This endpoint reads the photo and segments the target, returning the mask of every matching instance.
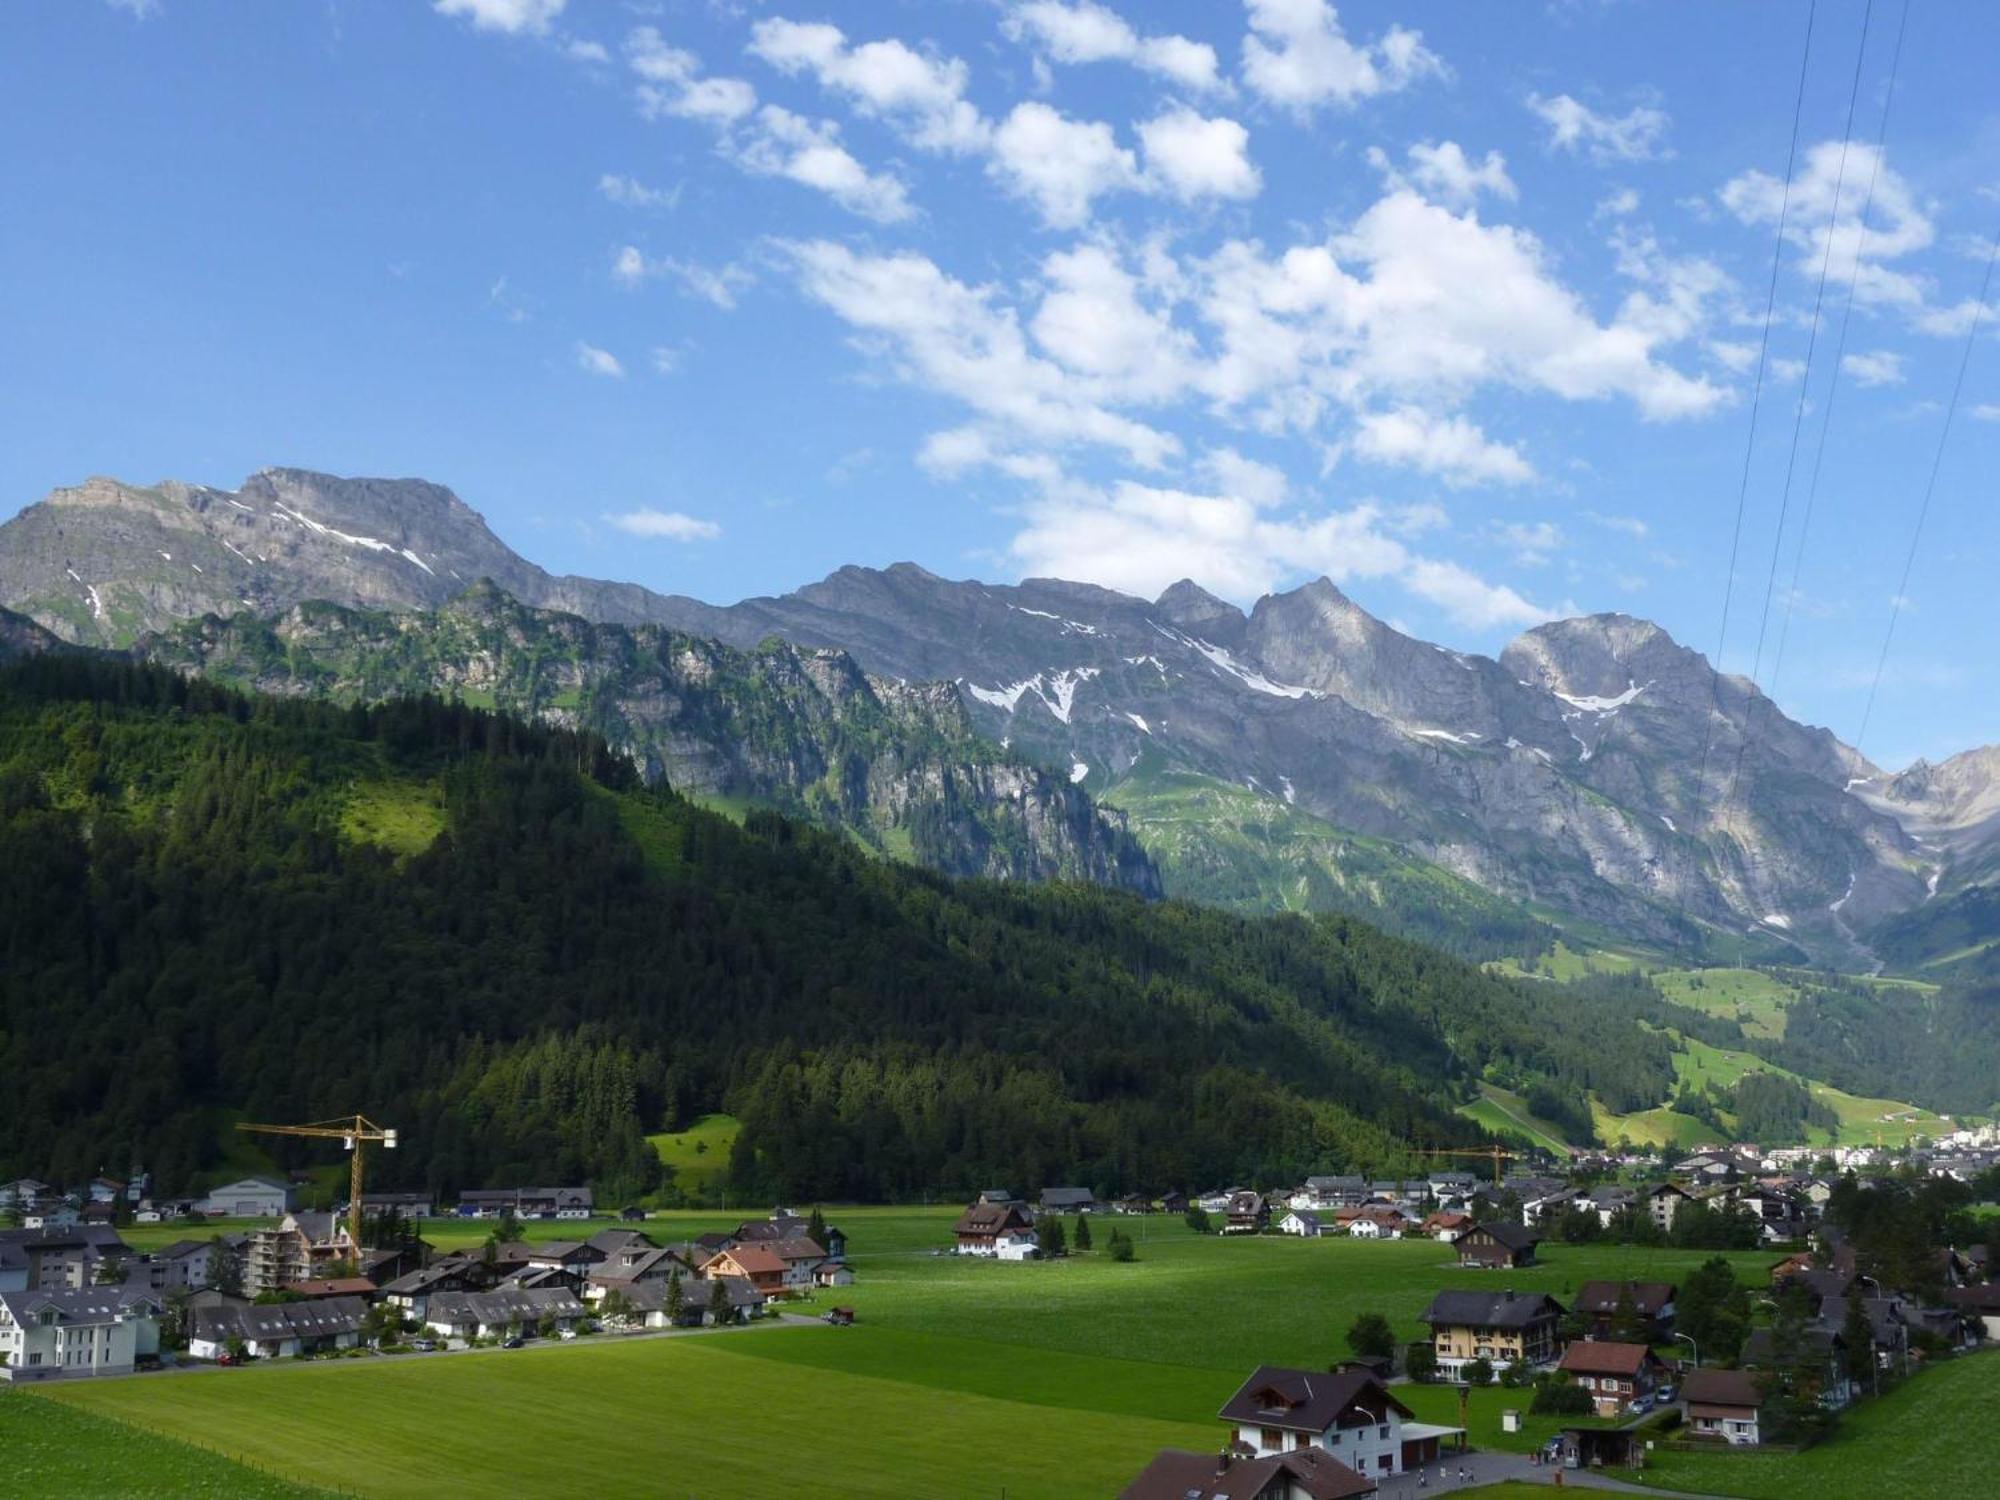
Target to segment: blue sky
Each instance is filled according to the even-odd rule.
[[[1185,574],[1238,601],[1327,572],[1373,611],[1425,637],[1484,651],[1550,614],[1617,609],[1657,619],[1690,645],[1716,650],[1780,205],[1787,219],[1726,649],[1732,670],[1755,660],[1781,505],[1789,510],[1757,675],[1795,713],[1855,737],[2000,210],[2000,6],[1940,1],[1911,7],[1882,153],[1876,153],[1903,3],[1876,0],[1847,128],[1866,0],[1819,0],[1791,187],[1784,180],[1806,3],[1323,4],[1323,0],[712,4],[697,0],[23,0],[0,14],[7,212],[0,214],[0,515],[91,472],[229,484],[267,464],[429,477],[451,485],[543,565],[722,600],[791,588],[843,564],[913,559],[950,576],[1061,574],[1149,594]],[[1887,764],[2000,739],[1994,471],[2000,456],[2000,339],[1981,325],[1865,750]]]

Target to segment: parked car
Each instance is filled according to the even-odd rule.
[[[421,1338],[413,1341],[411,1346],[414,1350],[422,1352],[432,1352],[441,1347],[437,1340],[429,1338]]]
[[[1654,1398],[1658,1405],[1663,1407],[1674,1402],[1677,1396],[1677,1388],[1671,1385],[1663,1385],[1658,1388]]]
[[[218,1366],[226,1367],[237,1366],[243,1362],[241,1357],[226,1352],[218,1356],[216,1362]]]
[[[1629,1411],[1635,1415],[1642,1415],[1652,1411],[1654,1399],[1652,1394],[1639,1394],[1629,1405]]]
[[[523,1347],[526,1341],[519,1334],[505,1339],[501,1347],[508,1349],[517,1349]]]
[[[565,1328],[560,1331],[559,1336],[561,1340],[566,1341],[577,1339],[578,1335],[576,1328]]]

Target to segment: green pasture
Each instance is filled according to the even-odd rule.
[[[0,1453],[6,1454],[0,1492],[92,1497],[158,1496],[163,1497],[229,1496],[260,1500],[324,1500],[328,1491],[298,1485],[233,1461],[207,1448],[157,1435],[122,1421],[109,1420],[71,1404],[43,1400],[19,1391],[0,1391]]]
[[[647,1137],[663,1164],[672,1169],[674,1185],[691,1196],[701,1196],[709,1191],[717,1179],[726,1175],[731,1148],[740,1129],[739,1121],[725,1113],[701,1116],[683,1131],[658,1134]]]
[[[1134,1236],[1139,1259],[1122,1265],[1099,1251],[1048,1264],[999,1264],[931,1254],[949,1242],[956,1206],[825,1210],[849,1236],[859,1283],[805,1306],[808,1313],[836,1300],[858,1310],[854,1328],[776,1327],[663,1339],[598,1338],[515,1351],[248,1367],[244,1370],[67,1385],[47,1398],[264,1464],[302,1453],[341,1454],[341,1483],[367,1495],[648,1493],[757,1498],[796,1494],[797,1466],[769,1461],[777,1431],[788,1454],[809,1455],[817,1494],[895,1497],[1112,1494],[1163,1445],[1206,1447],[1218,1439],[1217,1408],[1259,1362],[1322,1368],[1345,1355],[1344,1331],[1360,1311],[1383,1311],[1403,1342],[1423,1332],[1417,1318],[1436,1290],[1507,1286],[1567,1296],[1594,1277],[1682,1280],[1704,1254],[1660,1249],[1551,1246],[1544,1265],[1508,1273],[1460,1270],[1446,1247],[1427,1240],[1384,1242],[1197,1236],[1172,1217],[1092,1220],[1100,1248],[1114,1224]],[[1525,1404],[1524,1393],[1492,1387],[1472,1394],[1468,1423],[1475,1443],[1523,1449],[1545,1435],[1546,1421],[1502,1437],[1500,1410]],[[668,1240],[741,1221],[738,1211],[655,1215],[645,1229]],[[1457,1393],[1441,1386],[1398,1388],[1423,1420],[1456,1422]],[[476,1242],[491,1226],[429,1223],[425,1235],[441,1245]],[[536,1223],[524,1227],[534,1238],[573,1237],[596,1225]],[[1746,1280],[1763,1275],[1768,1255],[1733,1257]]]
[[[1854,1407],[1831,1439],[1800,1454],[1656,1451],[1644,1478],[1651,1485],[1703,1494],[1745,1497],[1749,1500],[1869,1500],[1886,1494],[1967,1497],[1994,1492],[1991,1422],[2000,1408],[2000,1355],[1988,1353],[1948,1362],[1876,1400]]]

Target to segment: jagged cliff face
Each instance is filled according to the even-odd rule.
[[[101,477],[53,493],[0,528],[0,601],[72,642],[123,647],[142,635],[203,614],[270,613],[313,599],[390,610],[437,608],[483,577],[527,603],[623,624],[666,619],[651,592],[633,585],[555,576],[520,558],[491,532],[480,515],[446,488],[420,480],[348,479],[291,469],[268,469],[252,476],[235,492],[168,481],[140,487]]]
[[[313,601],[272,616],[205,617],[141,639],[139,654],[266,693],[311,694],[345,702],[432,691],[502,710],[596,730],[642,765],[646,773],[696,797],[776,805],[846,829],[876,848],[958,874],[997,878],[1088,880],[1157,895],[1158,876],[1117,815],[1104,812],[1083,791],[978,739],[950,686],[872,681],[844,652],[774,643],[751,653],[658,627],[594,624],[573,615],[531,609],[483,583],[439,610],[388,613]]]
[[[1151,603],[1087,586],[1037,579],[1012,587],[946,581],[906,564],[880,572],[851,568],[791,595],[704,613],[705,627],[739,640],[775,632],[801,642],[846,644],[870,670],[954,677],[978,726],[1041,760],[1078,767],[1086,785],[1113,800],[1154,755],[1362,833],[1390,840],[1489,889],[1654,942],[1697,946],[1727,940],[1755,953],[1867,963],[1862,928],[1925,897],[1928,856],[1893,816],[1854,794],[1873,768],[1826,732],[1793,723],[1747,681],[1723,677],[1652,624],[1616,614],[1561,622],[1524,634],[1497,661],[1418,642],[1367,614],[1325,579],[1260,601],[1247,615],[1185,582]]]
[[[582,716],[680,784],[725,795],[787,796],[893,847],[906,835],[944,868],[1104,877],[1136,859],[1090,837],[1090,793],[1145,806],[1212,889],[1258,817],[1237,798],[1195,798],[1229,810],[1228,838],[1206,844],[1163,775],[1203,777],[1313,820],[1315,845],[1335,845],[1326,828],[1372,836],[1499,894],[1659,944],[1866,965],[1870,930],[2000,866],[1992,761],[1975,756],[1889,780],[1825,731],[1791,722],[1748,681],[1723,676],[1656,626],[1618,614],[1563,621],[1525,633],[1496,659],[1448,651],[1394,631],[1323,579],[1241,610],[1184,581],[1153,602],[1057,579],[1003,586],[945,580],[914,566],[843,569],[794,593],[721,607],[624,585],[553,576],[517,557],[450,491],[419,481],[352,480],[270,469],[231,493],[166,483],[143,490],[100,479],[53,495],[0,528],[0,601],[71,641],[124,644],[206,613],[275,615],[301,666],[246,663],[244,640],[182,640],[178,650],[278,689],[368,693],[431,685],[539,713]],[[525,632],[547,648],[475,646],[445,606],[482,576],[527,604],[583,617]],[[909,734],[994,741],[1048,772],[959,749],[898,763]],[[750,654],[761,699],[717,686],[740,668],[691,636],[713,638]],[[422,626],[332,618],[296,607],[311,601],[417,614]],[[805,648],[782,660],[752,650],[773,635]],[[686,632],[603,634],[584,621]],[[1271,888],[1270,865],[1244,888]]]

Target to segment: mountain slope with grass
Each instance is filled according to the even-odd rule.
[[[530,608],[483,580],[438,609],[392,613],[317,602],[296,605],[278,616],[208,616],[141,639],[133,649],[147,659],[257,692],[351,704],[426,693],[599,734],[651,779],[718,806],[770,806],[842,830],[872,849],[955,874],[1000,878],[1089,880],[1154,896],[1158,874],[1119,816],[1099,809],[1087,792],[977,736],[951,688],[869,678],[844,653],[771,641],[745,652],[659,627],[594,624],[576,615]]]

